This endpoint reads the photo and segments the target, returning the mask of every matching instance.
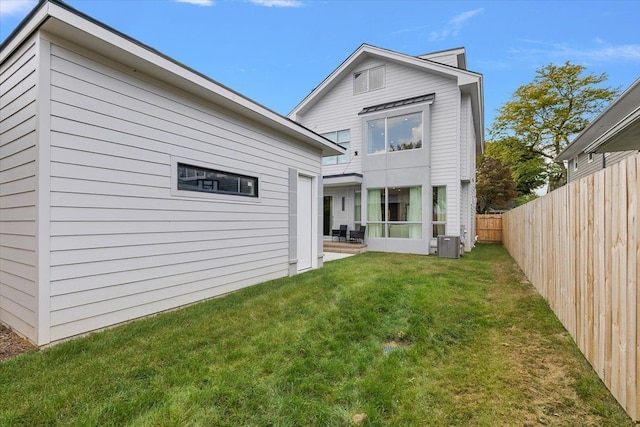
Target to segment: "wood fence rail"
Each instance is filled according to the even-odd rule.
[[[572,183],[503,215],[503,243],[530,281],[549,304],[607,387],[635,422],[640,419],[640,317],[638,284],[640,280],[640,220],[639,216],[640,190],[640,155],[636,155],[606,169]]]

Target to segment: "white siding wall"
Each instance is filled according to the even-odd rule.
[[[323,166],[323,175],[336,175],[344,173],[362,173],[361,156],[366,155],[362,145],[362,117],[358,115],[362,108],[386,102],[435,92],[435,100],[431,106],[431,124],[430,128],[431,154],[431,167],[430,180],[425,181],[424,186],[443,185],[447,187],[447,234],[459,235],[460,226],[460,212],[461,200],[459,171],[460,167],[460,92],[455,78],[450,78],[376,58],[368,58],[358,65],[355,71],[386,65],[386,79],[384,88],[360,94],[354,95],[352,74],[348,74],[298,119],[302,124],[319,133],[349,128],[351,132],[351,150],[360,152],[349,165]],[[431,223],[431,208],[424,213],[423,221]],[[366,192],[363,190],[363,215],[366,208]],[[430,196],[430,191],[424,193],[426,198]]]
[[[51,340],[55,340],[217,295],[288,274],[288,205],[289,165],[314,176],[320,174],[319,152],[303,150],[300,146],[187,95],[174,93],[167,86],[130,73],[118,65],[76,48],[52,45],[51,104]],[[171,156],[189,159],[220,169],[259,177],[260,201],[239,197],[225,201],[171,196]]]
[[[37,156],[36,135],[36,115],[37,49],[35,39],[31,39],[24,45],[0,67],[0,320],[34,342],[37,338],[37,266],[36,237],[37,225],[36,160]]]

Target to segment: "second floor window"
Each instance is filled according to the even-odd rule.
[[[331,165],[343,163],[348,163],[350,159],[350,130],[346,129],[322,134],[320,135],[336,143],[342,147],[346,150],[345,154],[333,156],[329,156],[323,157],[322,162],[323,165]]]
[[[421,112],[407,114],[367,121],[367,154],[398,151],[421,148],[423,137],[423,124]]]

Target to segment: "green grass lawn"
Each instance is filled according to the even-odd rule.
[[[323,269],[249,288],[233,294],[64,343],[44,351],[30,352],[0,364],[0,425],[166,426],[347,426],[355,424],[385,426],[484,426],[563,425],[624,426],[633,424],[594,373],[548,307],[526,281],[501,245],[481,246],[459,260],[396,254],[368,253],[325,264]]]

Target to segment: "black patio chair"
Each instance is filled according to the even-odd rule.
[[[348,226],[346,225],[340,225],[340,228],[336,230],[332,230],[332,241],[334,237],[338,237],[338,241],[340,241],[340,239],[344,238],[345,242],[347,241],[347,232]]]
[[[362,241],[362,243],[364,243],[366,232],[366,226],[365,226],[360,225],[359,230],[354,230],[350,231],[349,236],[349,241],[358,243],[356,242]]]

